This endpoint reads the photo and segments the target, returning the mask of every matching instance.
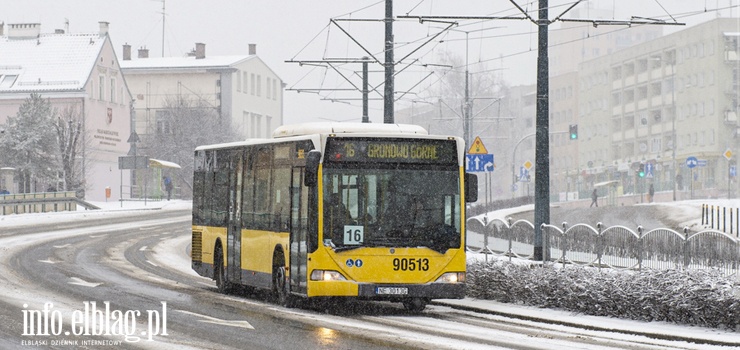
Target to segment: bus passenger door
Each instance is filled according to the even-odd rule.
[[[241,152],[234,152],[230,158],[228,217],[227,234],[227,265],[226,272],[228,281],[237,284],[241,283],[241,207],[243,163],[241,155]]]
[[[290,246],[290,279],[291,291],[304,294],[307,293],[307,244],[308,222],[308,191],[309,187],[303,186],[303,178],[305,174],[305,168],[301,167],[295,167],[292,171],[291,193]]]

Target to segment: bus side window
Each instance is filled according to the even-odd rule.
[[[271,229],[271,221],[272,221],[270,208],[271,206],[270,192],[271,186],[271,171],[272,153],[270,148],[265,147],[258,150],[257,157],[255,164],[255,194],[254,198],[255,206],[255,229],[266,230]]]

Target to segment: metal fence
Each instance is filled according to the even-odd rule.
[[[564,222],[561,227],[546,224],[542,226],[545,260],[564,265],[572,264],[606,268],[629,269],[716,269],[729,276],[734,275],[740,277],[740,240],[726,233],[710,229],[690,234],[688,227],[681,232],[665,228],[655,229],[645,232],[641,226],[634,230],[624,226],[605,227],[600,223],[595,227],[585,224],[568,225]],[[534,224],[525,220],[516,221],[495,219],[490,221],[476,217],[467,220],[468,242],[468,250],[472,252],[525,259],[533,259],[534,247]]]

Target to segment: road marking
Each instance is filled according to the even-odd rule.
[[[65,245],[58,246],[54,246],[54,248],[64,248],[69,246],[72,244],[63,244]]]
[[[159,266],[154,263],[148,260],[146,260],[146,262],[155,267],[157,267]]]
[[[197,317],[202,318],[201,322],[210,323],[220,325],[236,327],[248,329],[255,329],[249,322],[241,320],[225,320],[216,318],[187,311],[181,310],[174,310],[176,311]]]
[[[147,250],[148,247],[146,246],[142,246],[139,250],[139,251],[143,251]]]
[[[109,234],[103,234],[101,235],[91,235],[88,237],[92,238],[96,238],[105,237]]]
[[[93,288],[103,284],[101,283],[88,282],[76,277],[72,277],[70,278],[74,281],[72,282],[67,282],[70,284],[78,285],[86,287],[90,287]]]
[[[55,264],[58,262],[54,261],[50,260],[51,259],[47,259],[45,260],[38,260],[39,262],[51,264]]]

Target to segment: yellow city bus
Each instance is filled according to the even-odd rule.
[[[213,278],[222,293],[238,285],[271,290],[282,305],[291,306],[300,298],[342,297],[400,302],[410,311],[420,312],[432,298],[464,298],[466,265],[465,250],[465,203],[477,200],[477,177],[464,172],[464,141],[457,136],[431,136],[420,126],[396,124],[308,123],[278,127],[272,138],[198,147],[195,151],[192,237],[192,268],[200,275]]]

